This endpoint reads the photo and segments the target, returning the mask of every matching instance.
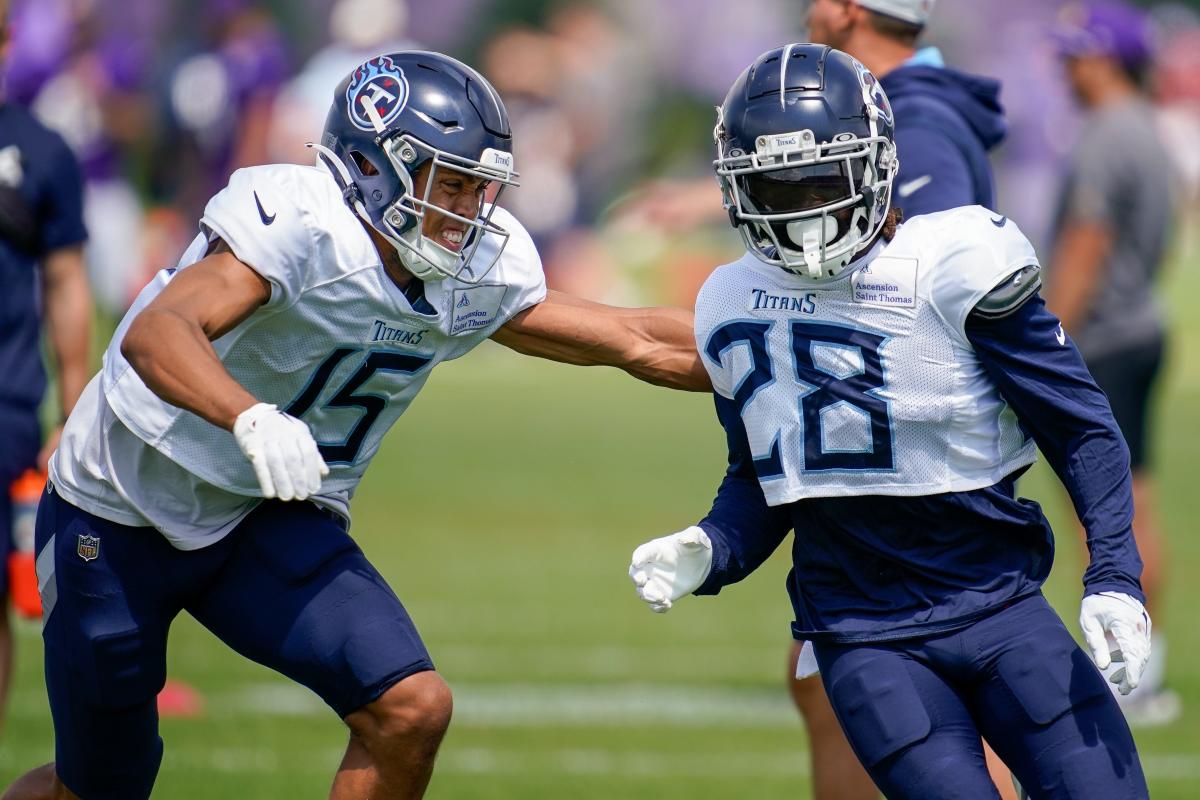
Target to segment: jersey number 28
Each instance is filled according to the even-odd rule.
[[[771,354],[768,337],[774,322],[732,321],[713,331],[704,352],[715,363],[720,364],[725,353],[736,346],[748,347],[751,368],[734,390],[733,400],[746,427],[772,425],[777,426],[770,453],[753,459],[756,471],[762,481],[784,475],[778,418],[759,417],[753,401],[763,392],[796,392],[803,447],[802,471],[873,471],[893,469],[893,453],[889,403],[877,395],[885,386],[885,376],[879,349],[888,337],[845,326],[792,320],[789,325],[790,344],[787,354]],[[844,403],[865,426],[865,435],[860,445],[842,448],[831,445],[825,429],[827,416]],[[835,370],[817,356],[820,347],[845,348],[846,362],[856,365],[853,369]],[[799,386],[777,382],[777,360],[786,359]]]

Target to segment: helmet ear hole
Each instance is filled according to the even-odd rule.
[[[352,161],[360,173],[365,177],[369,177],[379,175],[380,171],[371,160],[364,155],[361,151],[353,150],[349,154]]]

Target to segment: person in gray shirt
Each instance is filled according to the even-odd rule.
[[[1134,532],[1144,563],[1142,582],[1150,612],[1160,621],[1164,555],[1149,458],[1149,399],[1163,362],[1167,326],[1153,287],[1163,261],[1174,216],[1171,159],[1155,126],[1154,111],[1140,88],[1152,56],[1150,22],[1142,12],[1121,3],[1075,3],[1064,8],[1055,36],[1072,92],[1085,112],[1079,137],[1071,152],[1057,207],[1053,255],[1047,271],[1047,305],[1062,321],[1061,337],[1072,336],[1099,386],[1105,391],[1130,450],[1135,508]],[[1161,687],[1166,643],[1160,631],[1153,632],[1153,653],[1140,689],[1122,700],[1127,717],[1135,724],[1163,724],[1179,714],[1179,697]]]

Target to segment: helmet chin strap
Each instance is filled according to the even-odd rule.
[[[421,280],[439,280],[454,274],[461,255],[440,246],[422,234],[419,223],[400,236],[404,244],[397,248],[402,264]]]
[[[791,241],[800,243],[808,278],[813,279],[823,278],[823,259],[825,244],[837,239],[838,223],[832,216],[825,215],[821,217],[797,220],[786,224],[786,231]]]

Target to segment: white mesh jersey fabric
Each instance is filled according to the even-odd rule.
[[[714,271],[696,299],[696,338],[716,391],[740,405],[741,417],[761,485],[771,506],[821,496],[920,495],[981,488],[1036,460],[1036,448],[1019,429],[1015,416],[984,372],[963,330],[967,314],[989,290],[1037,259],[1031,246],[1012,222],[975,205],[916,218],[902,226],[893,241],[861,258],[836,280],[813,282],[764,264],[750,255]]]
[[[479,285],[447,280],[424,285],[429,314],[416,310],[387,276],[369,237],[324,169],[274,164],[237,171],[226,188],[210,201],[202,221],[203,233],[186,252],[177,269],[185,270],[205,252],[209,235],[224,238],[237,257],[271,281],[271,300],[213,345],[229,373],[259,399],[292,411],[309,425],[330,466],[318,501],[348,516],[348,500],[387,431],[419,392],[433,366],[467,353],[518,312],[545,299],[546,288],[540,260],[528,233],[508,212],[497,208],[493,219],[511,234],[499,262]],[[179,273],[164,269],[145,287],[122,322],[104,356],[97,401],[76,427],[75,448],[60,457],[89,462],[57,470],[66,483],[64,494],[95,496],[96,514],[116,507],[141,516],[183,548],[202,546],[222,536],[232,516],[248,514],[260,492],[253,470],[230,434],[155,396],[121,355],[120,344],[132,319]],[[101,423],[107,412],[133,436],[116,436]],[[497,244],[491,236],[480,245],[477,257],[490,262]],[[194,508],[207,495],[212,514]],[[87,442],[88,437],[106,437],[103,448]],[[95,479],[73,481],[69,476],[81,472]],[[125,454],[119,457],[112,442],[119,440]]]

